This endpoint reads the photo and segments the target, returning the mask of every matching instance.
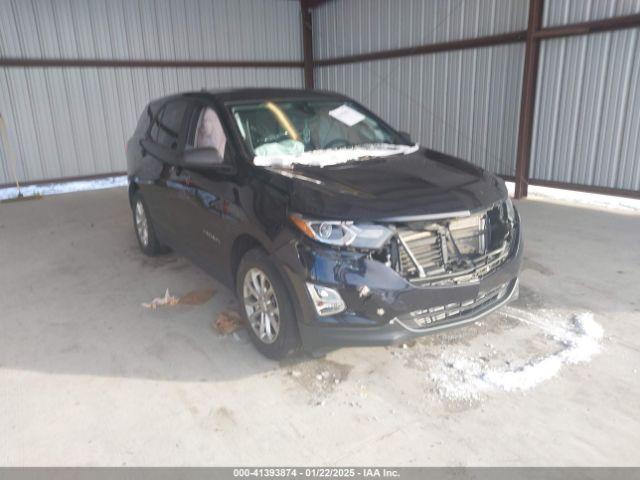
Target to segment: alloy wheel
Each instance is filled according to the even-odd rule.
[[[143,204],[139,199],[136,204],[135,211],[135,220],[137,233],[141,243],[146,247],[148,245],[149,239],[148,222]]]
[[[271,344],[277,339],[280,327],[280,314],[276,295],[272,284],[267,275],[261,270],[257,268],[252,268],[245,274],[243,285],[243,296],[245,309],[250,326],[259,339],[266,344]]]

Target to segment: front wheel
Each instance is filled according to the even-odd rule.
[[[286,286],[279,273],[272,263],[267,254],[261,249],[253,249],[246,253],[240,263],[237,273],[237,295],[243,308],[243,314],[247,323],[249,334],[253,344],[266,357],[276,360],[281,359],[299,349],[300,341],[294,310]]]

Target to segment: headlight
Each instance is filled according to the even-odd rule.
[[[381,249],[394,233],[391,229],[383,226],[369,223],[357,223],[345,221],[317,220],[304,217],[300,215],[295,214],[288,216],[294,225],[307,236],[319,242],[331,245],[340,246],[350,246],[355,248],[372,249]]]
[[[515,216],[516,218],[515,212],[515,208],[510,197],[507,196],[507,198],[505,202],[508,220],[512,223],[515,222]]]

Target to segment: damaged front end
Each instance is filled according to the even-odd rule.
[[[386,248],[372,254],[372,258],[384,262],[412,283],[419,286],[450,285],[477,281],[501,265],[506,259],[515,234],[515,211],[509,199],[486,209],[472,213],[467,211],[446,215],[389,219],[390,224],[396,234],[392,238]]]
[[[517,295],[517,278],[521,260],[520,231],[518,215],[508,198],[481,210],[422,216],[384,218],[370,223],[331,222],[292,216],[292,221],[308,237],[327,245],[304,241],[297,245],[297,256],[302,266],[302,277],[291,270],[292,283],[307,286],[299,290],[299,295],[312,300],[300,324],[301,335],[305,337],[305,343],[324,348],[328,345],[380,345],[394,343],[419,335],[472,321],[498,308]],[[323,316],[318,306],[323,295],[308,295],[312,292],[325,292],[326,299],[341,308]]]

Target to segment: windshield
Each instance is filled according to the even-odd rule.
[[[230,105],[231,111],[240,132],[249,149],[254,153],[254,164],[265,166],[289,166],[293,164],[302,164],[324,166],[353,160],[404,153],[410,148],[400,135],[358,106],[348,101],[298,99],[300,100],[266,101]]]

